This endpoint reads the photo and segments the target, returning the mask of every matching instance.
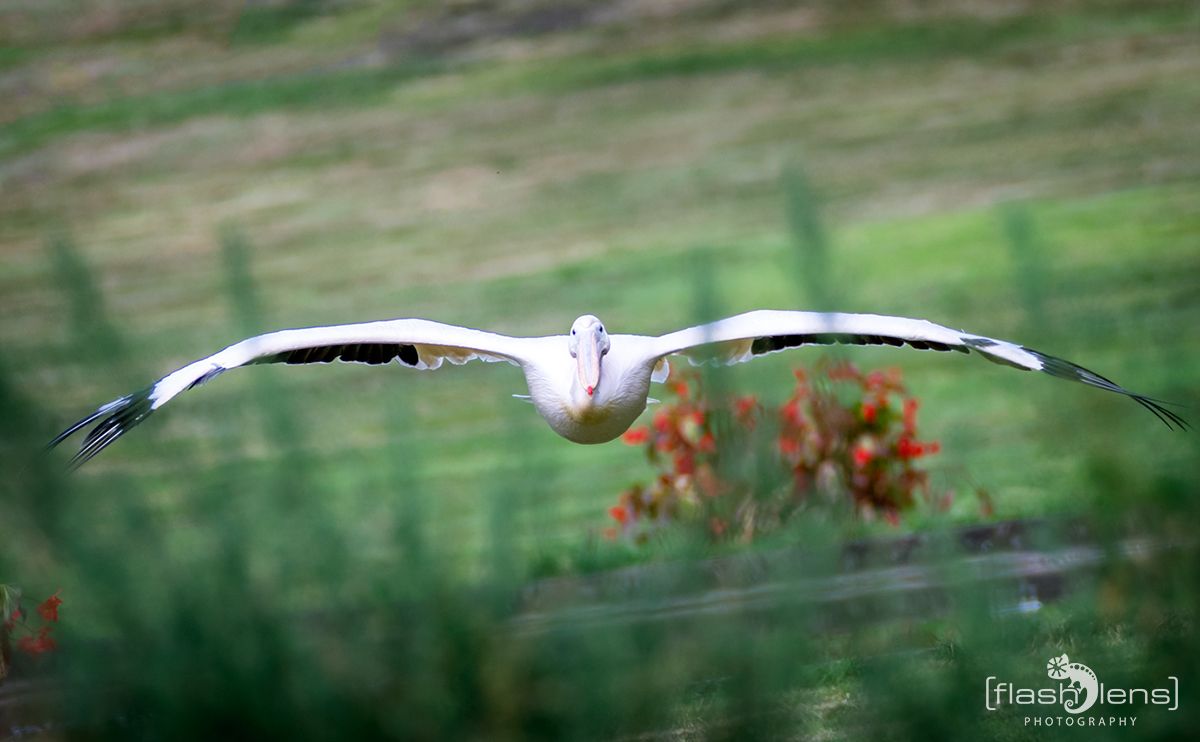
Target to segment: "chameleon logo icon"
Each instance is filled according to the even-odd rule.
[[[1052,657],[1047,663],[1047,673],[1050,678],[1057,680],[1070,680],[1069,688],[1076,691],[1078,695],[1073,699],[1063,699],[1063,705],[1065,710],[1072,714],[1078,714],[1087,710],[1096,702],[1098,695],[1098,680],[1096,675],[1090,668],[1083,664],[1070,662],[1068,657],[1065,653],[1057,657]]]

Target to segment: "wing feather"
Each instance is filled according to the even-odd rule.
[[[532,349],[531,338],[519,338],[420,319],[399,319],[386,321],[283,330],[249,338],[172,372],[147,388],[107,403],[69,427],[50,442],[50,447],[56,446],[81,429],[95,423],[71,461],[72,468],[82,465],[181,392],[202,385],[224,372],[238,367],[270,363],[298,364],[344,362],[383,365],[394,361],[403,366],[421,370],[438,369],[445,360],[459,366],[475,359],[523,365]]]
[[[953,351],[978,354],[990,361],[1023,370],[1038,371],[1127,396],[1152,412],[1169,427],[1188,428],[1187,422],[1177,414],[1163,406],[1163,402],[1130,391],[1098,374],[1068,361],[1013,343],[963,332],[922,320],[882,315],[760,310],[671,333],[658,338],[654,350],[659,358],[681,353],[694,364],[711,363],[733,364],[800,346],[839,344],[907,346],[920,350]]]

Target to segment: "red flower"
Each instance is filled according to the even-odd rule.
[[[865,422],[872,425],[875,422],[877,414],[877,409],[875,405],[869,402],[863,401],[861,408],[862,416]]]
[[[694,472],[694,461],[691,453],[680,453],[675,456],[674,463],[675,473],[681,475],[688,475]]]
[[[916,421],[916,414],[918,406],[918,401],[912,397],[904,400],[903,414],[905,431],[911,434],[915,431]]]
[[[802,415],[799,408],[799,403],[797,399],[792,399],[787,402],[781,410],[784,420],[789,423],[795,425],[799,425],[802,421]]]
[[[758,407],[758,399],[754,396],[751,395],[734,398],[734,418],[740,425],[748,429],[753,429],[756,424],[756,420]]]
[[[23,637],[18,641],[18,645],[21,650],[31,655],[35,655],[54,650],[57,646],[54,640],[49,637],[50,627],[42,627],[37,636],[27,636]]]
[[[854,448],[853,453],[854,462],[857,468],[864,468],[873,459],[874,455],[870,449],[863,445],[859,445]]]
[[[63,602],[58,596],[57,590],[56,593],[39,605],[37,609],[39,613],[44,620],[54,622],[58,620],[58,607]]]
[[[940,444],[937,442],[922,443],[914,441],[907,437],[902,437],[897,444],[897,454],[903,458],[916,458],[927,455],[937,453],[940,449]]]
[[[792,456],[800,453],[800,443],[796,439],[785,436],[780,436],[777,442],[780,452],[786,456]]]
[[[705,414],[703,410],[694,410],[690,415],[693,422],[698,426],[703,426],[705,419]]]
[[[653,425],[656,431],[663,433],[667,432],[671,425],[671,421],[666,409],[657,411],[653,420]]]
[[[650,433],[646,427],[639,427],[637,428],[632,428],[625,432],[622,438],[623,442],[629,445],[639,445],[646,442]]]
[[[935,443],[926,444],[918,443],[908,436],[901,436],[898,442],[896,440],[896,454],[903,459],[916,459],[920,456],[937,453],[938,445]]]
[[[627,525],[630,517],[628,510],[624,507],[619,505],[611,507],[608,512],[612,518],[622,525]]]
[[[684,399],[687,399],[689,395],[689,388],[687,382],[681,381],[674,384],[674,390],[677,396]]]
[[[705,433],[700,439],[697,445],[700,452],[709,453],[715,452],[716,448],[715,437],[710,433]]]

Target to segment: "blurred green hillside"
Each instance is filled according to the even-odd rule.
[[[81,414],[255,331],[411,315],[514,334],[559,333],[588,311],[617,331],[654,334],[751,308],[814,308],[907,315],[1020,342],[1072,360],[1200,417],[1200,14],[1193,3],[1136,0],[767,2],[314,0],[275,1],[15,0],[0,5],[0,375],[5,489],[0,502],[0,580],[76,597],[78,637],[95,666],[134,629],[154,635],[160,679],[177,661],[202,666],[216,629],[203,617],[224,594],[243,637],[283,636],[279,646],[251,650],[197,680],[196,694],[227,686],[252,693],[263,677],[285,675],[309,635],[286,623],[299,612],[414,605],[414,626],[453,645],[455,662],[416,657],[451,677],[493,650],[490,637],[494,585],[611,562],[656,561],[658,552],[596,542],[617,492],[648,474],[639,451],[617,444],[584,448],[559,439],[514,394],[526,391],[516,368],[475,365],[429,373],[344,366],[248,369],[181,397],[69,479],[57,473],[68,456],[32,452]],[[1127,399],[957,356],[885,349],[847,351],[863,367],[899,365],[922,406],[922,428],[943,443],[932,465],[935,485],[962,493],[949,515],[913,514],[899,531],[978,520],[974,489],[989,492],[999,518],[1086,517],[1167,540],[1189,533],[1199,462],[1196,434],[1172,433]],[[702,699],[667,720],[634,703],[615,729],[583,719],[581,727],[521,726],[537,715],[496,689],[514,680],[501,668],[452,698],[488,698],[489,720],[455,732],[595,736],[668,728],[721,736],[693,719],[730,713]],[[843,693],[855,694],[862,667],[813,657],[805,672],[823,709],[800,728],[838,737]],[[291,686],[272,711],[352,709],[393,697],[387,667],[318,698]],[[726,371],[729,385],[778,402],[790,391],[790,367],[816,360],[811,348]],[[598,667],[617,696],[621,668],[672,640],[591,645],[575,679]],[[1060,623],[1033,626],[995,640],[1034,652],[1062,637],[1103,633],[1069,608]],[[1162,571],[1142,599],[1166,613],[1187,574]],[[115,701],[187,717],[149,682]],[[444,735],[454,711],[432,695],[430,728],[376,728],[382,734]],[[825,537],[897,533],[891,526],[839,523]],[[371,650],[317,658],[334,677]],[[786,638],[769,636],[748,651],[766,664]],[[1167,658],[1173,650],[1115,642],[1120,652]],[[395,638],[376,623],[363,631],[368,648]],[[666,692],[677,676],[646,678],[645,694]],[[945,655],[935,655],[928,688],[942,688]],[[1075,607],[1088,612],[1101,592],[1085,592]]]

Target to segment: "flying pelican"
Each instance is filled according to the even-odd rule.
[[[70,463],[74,467],[86,462],[171,399],[233,368],[266,363],[307,364],[337,361],[382,365],[394,361],[411,368],[432,371],[447,361],[458,366],[471,360],[506,361],[521,368],[526,378],[530,400],[555,433],[576,443],[604,443],[622,435],[645,409],[651,382],[664,382],[669,372],[667,356],[683,355],[693,363],[737,363],[798,346],[840,344],[909,346],[921,350],[976,352],[990,361],[1019,369],[1038,371],[1129,396],[1169,426],[1187,427],[1186,421],[1153,399],[1129,391],[1102,376],[1067,361],[1012,343],[954,330],[928,321],[880,315],[757,310],[660,336],[610,334],[598,318],[589,314],[577,318],[566,336],[514,337],[420,319],[406,319],[284,330],[251,337],[172,372],[145,389],[107,403],[57,436],[49,445],[54,446],[98,419]]]

